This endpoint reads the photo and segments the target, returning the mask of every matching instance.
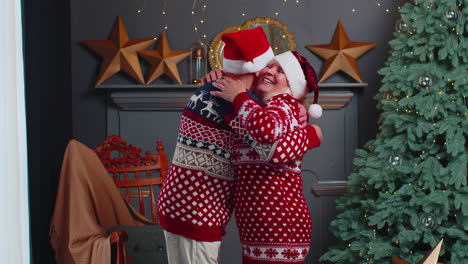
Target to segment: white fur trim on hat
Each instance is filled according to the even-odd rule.
[[[246,62],[243,66],[244,73],[245,72],[253,73],[259,71],[264,68],[270,63],[274,56],[274,54],[272,48],[270,47],[267,51],[257,57],[253,59],[253,62]]]
[[[308,93],[307,82],[303,71],[301,66],[299,62],[292,52],[288,51],[278,55],[274,57],[274,60],[278,62],[282,68],[288,80],[288,82],[292,92],[292,96],[297,99],[301,99]]]
[[[244,60],[234,60],[223,58],[223,71],[226,72],[236,74],[242,74],[246,73],[244,69],[243,68],[244,64],[248,62]]]

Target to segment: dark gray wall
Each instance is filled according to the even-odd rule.
[[[206,35],[207,44],[220,31],[227,27],[241,24],[246,20],[258,17],[270,16],[283,22],[294,35],[297,45],[297,50],[307,58],[319,73],[323,61],[305,48],[304,45],[325,44],[330,43],[337,21],[341,18],[350,40],[362,42],[376,42],[378,46],[357,60],[364,80],[370,86],[363,88],[357,88],[360,115],[359,124],[359,145],[363,144],[369,139],[375,136],[377,115],[375,109],[375,103],[372,97],[380,85],[380,77],[375,72],[384,65],[388,52],[388,42],[392,37],[395,22],[398,16],[397,6],[401,1],[383,3],[380,7],[373,1],[354,1],[338,0],[316,1],[302,1],[298,4],[291,0],[280,9],[282,1],[263,0],[259,1],[241,1],[219,0],[208,1],[204,24],[199,25],[199,33]],[[199,19],[191,14],[193,1],[166,1],[165,9],[168,15],[162,16],[161,12],[164,1],[81,0],[71,2],[71,32],[73,109],[74,137],[83,142],[93,146],[98,144],[106,137],[105,95],[93,88],[97,76],[100,59],[79,43],[82,39],[107,39],[117,15],[121,15],[131,38],[144,38],[158,36],[163,29],[164,25],[168,25],[167,36],[172,49],[179,50],[189,50],[192,43],[198,39],[192,22]],[[119,73],[104,84],[127,83],[136,83]],[[188,59],[178,65],[182,80],[188,80]],[[326,82],[348,82],[354,81],[342,74],[337,74]],[[163,77],[155,82],[170,82],[167,78]],[[273,15],[277,9],[281,10],[278,16]],[[391,12],[386,12],[387,7]],[[139,14],[136,10],[142,10]]]

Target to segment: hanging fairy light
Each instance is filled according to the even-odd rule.
[[[203,42],[202,39],[206,39],[206,34],[202,34],[200,26],[206,23],[206,21],[205,16],[208,4],[208,0],[203,0],[199,1],[195,0],[193,2],[191,14],[192,14],[192,21],[194,29],[195,34],[196,33],[198,40],[202,41],[204,44],[204,40]]]
[[[146,0],[142,0],[142,4],[141,5],[137,10],[136,12],[139,14],[141,14],[145,8],[146,6]]]
[[[383,1],[379,0],[377,1],[375,1],[376,6],[383,9],[386,13],[389,13],[394,10],[400,10],[401,8],[401,4],[398,4],[396,8],[394,8],[384,7]],[[353,8],[350,10],[354,13],[357,13],[359,9]],[[392,5],[394,5],[393,3]]]
[[[274,14],[276,15],[274,16],[278,16],[279,15],[281,10],[285,5],[287,2],[287,0],[281,0],[281,5],[276,11]]]
[[[162,24],[164,25],[160,31],[164,31],[168,29],[167,18],[167,10],[168,0],[163,0],[161,4],[161,8],[160,12]],[[137,8],[137,13],[141,15],[144,11],[146,3],[146,0],[143,0],[142,7],[138,9]],[[156,36],[157,35],[161,32],[157,32]],[[157,38],[158,37],[154,37],[155,41]]]
[[[276,9],[275,9],[273,14],[274,16],[278,16],[280,15],[282,10],[286,5],[288,1],[289,0],[280,0],[280,6]],[[247,14],[246,11],[242,11],[241,14],[242,18],[246,17]],[[301,1],[299,0],[295,0],[295,3],[299,5]]]
[[[161,31],[167,30],[168,28],[167,19],[165,18],[167,14],[167,10],[168,0],[163,0],[161,4],[161,12],[160,10],[161,17],[161,21],[165,22],[163,27]],[[142,5],[135,11],[139,14],[143,14],[146,8],[146,4],[147,0],[142,0]],[[157,37],[153,38],[156,39],[157,39]]]

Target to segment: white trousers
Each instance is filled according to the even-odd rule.
[[[221,241],[209,242],[199,241],[187,238],[179,235],[164,231],[169,264],[218,264],[219,262],[218,258]]]

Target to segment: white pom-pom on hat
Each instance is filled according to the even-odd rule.
[[[310,118],[315,119],[319,119],[322,115],[323,111],[322,107],[318,104],[313,104],[309,106],[308,113]]]

